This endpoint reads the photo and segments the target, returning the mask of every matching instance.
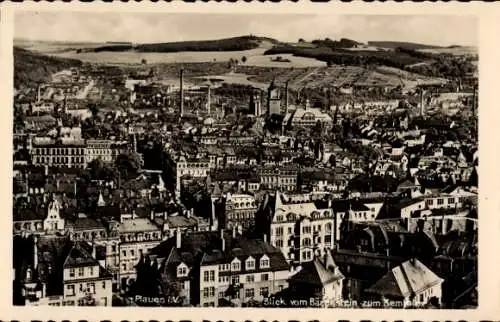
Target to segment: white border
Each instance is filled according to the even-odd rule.
[[[233,3],[185,3],[175,0],[171,2],[111,3],[0,3],[1,26],[0,33],[0,69],[2,77],[0,84],[1,119],[3,135],[0,143],[4,154],[0,159],[4,201],[0,205],[3,209],[1,232],[6,265],[0,268],[0,279],[3,291],[0,302],[0,318],[4,320],[75,320],[83,319],[94,321],[109,320],[113,321],[122,320],[134,321],[143,320],[190,320],[195,321],[210,320],[259,321],[316,320],[333,321],[341,319],[356,320],[465,320],[494,319],[500,317],[499,240],[500,224],[500,208],[496,198],[499,194],[500,165],[498,154],[500,149],[499,96],[500,48],[497,43],[500,28],[500,3],[378,3],[353,2],[349,3],[310,3],[303,0],[299,3],[286,2],[278,3],[243,2]],[[211,13],[240,13],[285,14],[289,13],[318,14],[413,14],[444,14],[477,15],[480,19],[479,49],[480,53],[479,72],[480,77],[479,112],[480,163],[479,170],[480,193],[479,202],[479,308],[474,310],[398,310],[344,309],[254,309],[246,308],[232,309],[218,308],[214,309],[202,308],[101,308],[97,309],[73,307],[12,307],[11,229],[12,157],[12,100],[13,70],[12,53],[13,15],[16,10],[45,11],[61,10],[74,11],[107,11],[192,13],[196,12]]]

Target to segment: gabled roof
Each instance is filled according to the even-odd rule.
[[[313,261],[305,263],[301,266],[304,267],[296,274],[289,279],[289,283],[303,283],[316,286],[323,286],[332,282],[338,280],[344,279],[344,275],[339,271],[331,255],[328,258],[328,252],[325,260],[323,263],[317,256]]]
[[[418,260],[414,259],[415,260],[409,260],[394,268],[369,288],[366,292],[378,294],[382,296],[407,297],[418,293],[435,285],[443,282],[443,279],[439,277],[433,272]]]
[[[77,267],[82,267],[86,266],[99,265],[99,264],[90,254],[77,244],[75,244],[70,251],[64,263],[64,268]]]

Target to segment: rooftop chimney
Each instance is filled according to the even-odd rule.
[[[225,249],[225,246],[224,231],[222,228],[220,231],[221,244],[222,246],[221,245],[221,249],[224,253]]]
[[[176,248],[179,249],[181,248],[181,231],[179,227],[178,227],[176,231]]]
[[[184,101],[183,84],[183,79],[184,71],[182,68],[180,71],[180,95],[180,116],[183,117],[184,109]]]

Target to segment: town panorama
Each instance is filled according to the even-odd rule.
[[[429,45],[406,42],[319,38],[289,41],[249,34],[245,36],[203,41],[143,43],[121,42],[82,43],[15,40],[14,45],[13,209],[13,304],[31,306],[270,307],[372,308],[477,308],[478,197],[477,98],[477,52],[455,44]]]

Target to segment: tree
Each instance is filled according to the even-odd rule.
[[[141,63],[142,65],[146,65],[147,64],[147,60],[143,58],[142,60],[141,58]]]
[[[245,57],[244,55],[241,59],[242,63],[246,63],[247,59],[246,55]]]
[[[139,170],[141,166],[141,162],[140,157],[137,153],[133,152],[129,152],[127,153],[119,154],[115,162],[115,164],[121,174],[127,176],[136,174],[138,170]]]
[[[306,41],[302,38],[299,38],[298,42],[300,43],[304,43]]]

